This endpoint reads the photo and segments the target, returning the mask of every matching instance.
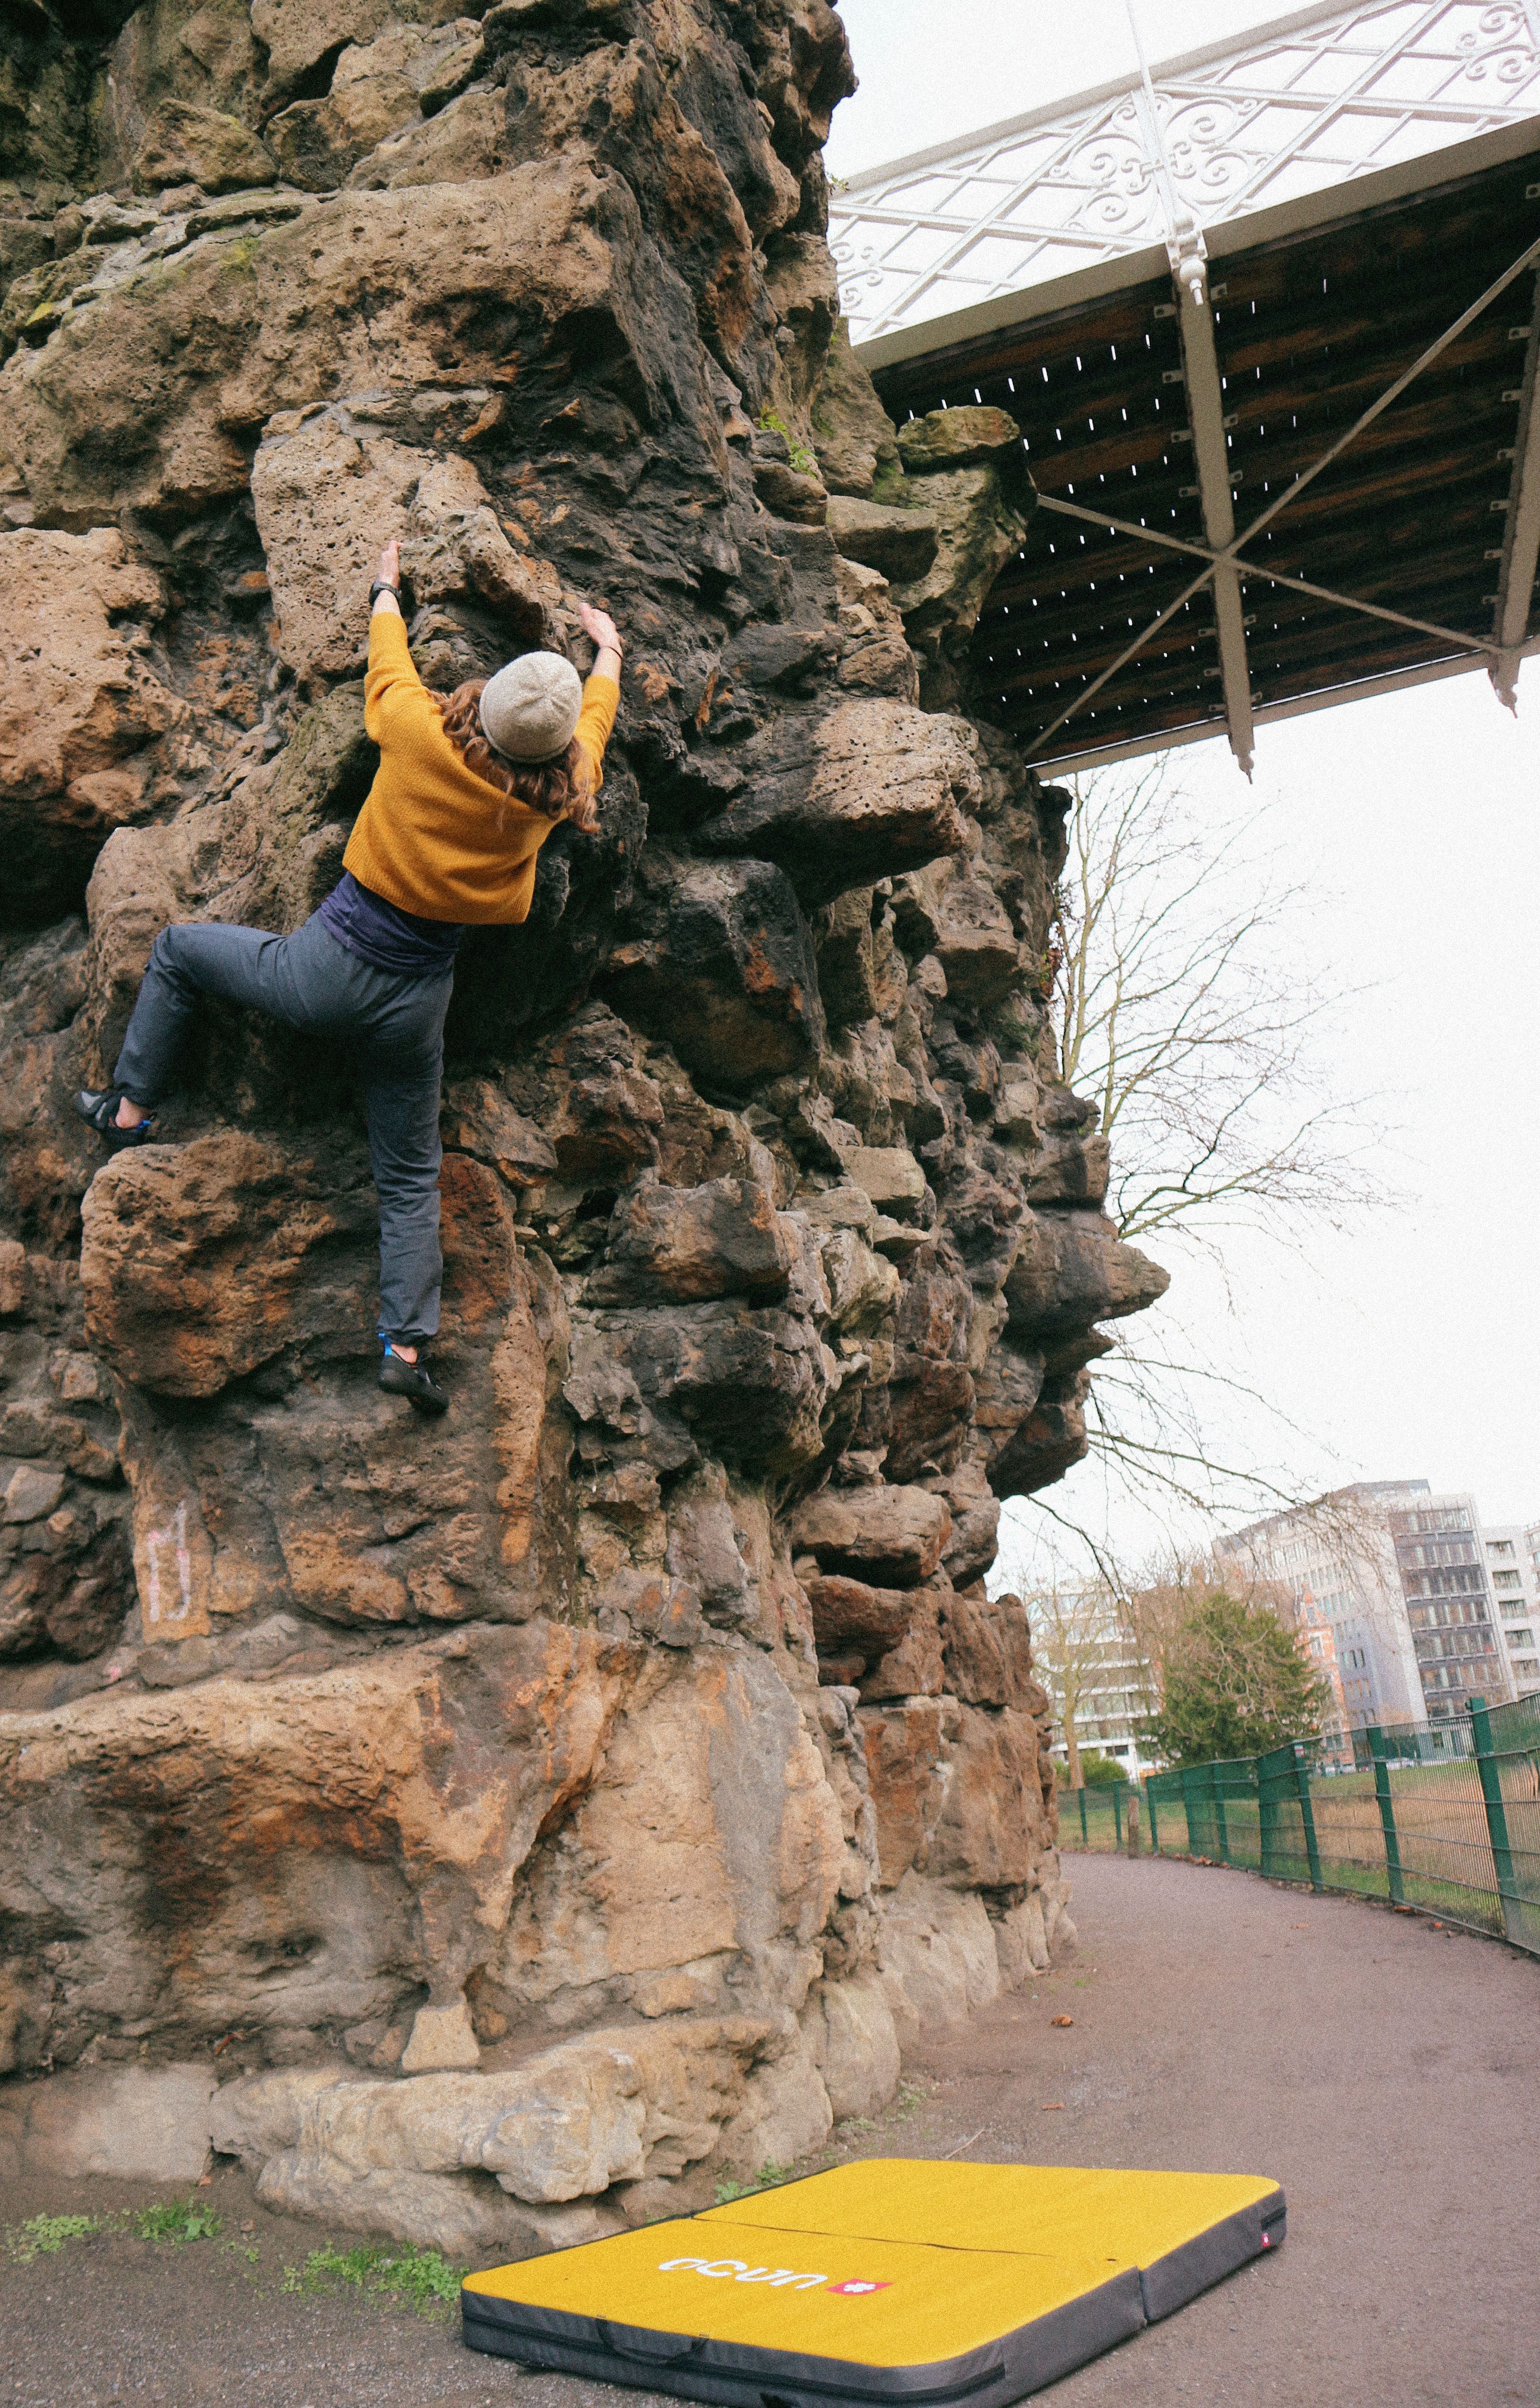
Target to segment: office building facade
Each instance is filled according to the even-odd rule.
[[[1253,1524],[1216,1541],[1217,1559],[1234,1563],[1242,1579],[1285,1588],[1297,1624],[1324,1625],[1331,1636],[1346,1730],[1422,1718],[1422,1687],[1393,1543],[1373,1493],[1354,1488]],[[1426,1482],[1403,1485],[1425,1493]]]

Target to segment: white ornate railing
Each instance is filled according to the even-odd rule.
[[[1079,98],[848,180],[831,201],[829,237],[840,273],[842,304],[856,342],[962,309],[1164,240],[1168,231],[1159,188],[1162,145],[1179,200],[1202,227],[1295,198],[1540,114],[1540,0],[1405,0],[1346,8],[1332,2],[1283,18],[1235,44],[1213,47],[1152,69],[1156,126],[1137,73]]]

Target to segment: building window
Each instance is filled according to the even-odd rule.
[[[1492,1558],[1511,1560],[1515,1557],[1515,1547],[1512,1541],[1502,1540],[1488,1542],[1488,1553]]]
[[[1517,1570],[1497,1570],[1492,1575],[1492,1585],[1499,1590],[1516,1590],[1521,1587],[1521,1577]]]
[[[1505,1636],[1511,1647],[1528,1648],[1534,1644],[1532,1630],[1525,1628],[1516,1628],[1506,1631]]]

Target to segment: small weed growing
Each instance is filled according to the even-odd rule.
[[[56,2254],[69,2242],[88,2236],[101,2229],[101,2219],[87,2215],[52,2215],[39,2214],[7,2231],[6,2243],[13,2262],[30,2265],[39,2256]]]
[[[794,2170],[792,2166],[768,2161],[759,2168],[752,2182],[742,2183],[725,2181],[715,2185],[715,2203],[721,2206],[752,2195],[760,2189],[780,2185],[791,2180]]]
[[[466,2269],[447,2262],[437,2250],[362,2244],[345,2253],[327,2248],[311,2251],[302,2266],[286,2268],[281,2287],[289,2293],[322,2292],[348,2286],[367,2295],[396,2300],[420,2314],[434,2315],[455,2302]]]
[[[183,2202],[158,2203],[137,2212],[133,2220],[133,2228],[141,2239],[181,2244],[195,2240],[217,2238],[222,2229],[222,2219],[213,2209],[191,2198]]]
[[[818,474],[816,456],[811,449],[796,441],[782,417],[771,408],[766,408],[760,413],[758,424],[762,431],[777,433],[785,437],[788,443],[789,464],[796,473],[814,477]]]

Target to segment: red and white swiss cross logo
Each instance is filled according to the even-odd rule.
[[[862,2296],[879,2291],[889,2286],[887,2283],[858,2279],[852,2279],[830,2284],[828,2289],[839,2296]]]

